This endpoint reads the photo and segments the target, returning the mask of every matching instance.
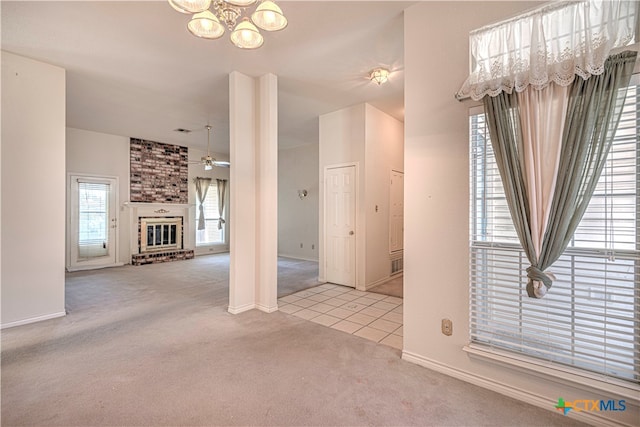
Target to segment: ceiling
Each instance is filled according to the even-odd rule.
[[[281,32],[265,34],[265,43],[260,49],[251,51],[241,50],[231,44],[227,33],[219,40],[203,40],[192,36],[185,27],[189,17],[175,11],[164,1],[61,2],[1,1],[1,49],[65,68],[67,77],[67,125],[74,128],[202,148],[206,147],[206,124],[212,124],[212,152],[229,153],[229,101],[228,74],[234,70],[255,77],[271,72],[279,77],[279,147],[285,148],[318,142],[318,116],[352,105],[367,102],[402,121],[404,115],[403,10],[413,2],[385,1],[278,1],[289,21],[288,27]],[[392,72],[388,83],[377,87],[365,77],[371,69],[380,65],[388,67]],[[194,130],[190,135],[175,132],[176,127]]]

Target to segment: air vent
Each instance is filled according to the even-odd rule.
[[[190,131],[192,130],[182,128],[178,128],[173,130],[176,132],[183,133],[187,134],[193,131]]]
[[[391,275],[397,274],[402,272],[403,270],[403,259],[402,257],[397,259],[391,260]]]

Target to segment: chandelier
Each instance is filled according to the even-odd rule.
[[[250,16],[243,16],[247,9],[258,1],[256,0],[168,0],[170,5],[179,12],[193,15],[187,26],[189,31],[195,36],[207,39],[218,39],[224,35],[226,26],[230,32],[230,39],[235,46],[242,49],[255,49],[261,47],[264,41],[263,37],[257,27],[265,31],[276,31],[284,29],[287,25],[287,20],[279,6],[270,0],[261,1]]]

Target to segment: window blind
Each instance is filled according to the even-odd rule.
[[[470,166],[471,172],[470,235],[470,326],[472,342],[520,353],[555,363],[567,365],[634,382],[639,382],[640,300],[640,199],[638,195],[640,177],[640,86],[632,85],[627,92],[624,112],[603,172],[594,195],[569,247],[549,270],[556,278],[551,289],[543,299],[530,299],[524,288],[528,261],[519,243],[510,216],[490,142],[488,127],[483,112],[470,115]]]
[[[109,184],[78,181],[78,198],[79,202],[78,217],[79,228],[78,245],[78,256],[81,258],[89,258],[109,255],[109,208],[108,204],[109,196]]]
[[[210,185],[203,205],[205,221],[205,230],[198,230],[196,234],[196,245],[204,245],[216,243],[224,243],[224,224],[221,230],[218,229],[218,221],[219,217],[218,210],[218,197],[217,184],[214,180]]]

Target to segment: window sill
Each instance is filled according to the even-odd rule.
[[[196,248],[218,247],[227,246],[227,244],[223,242],[219,242],[221,243],[206,243],[196,244]]]
[[[222,243],[212,243],[208,244],[203,244],[195,246],[195,256],[209,255],[229,252],[229,248],[228,244]]]
[[[569,367],[551,362],[538,360],[530,357],[478,344],[471,343],[462,349],[471,357],[505,366],[543,379],[570,385],[587,391],[597,390],[607,395],[616,395],[636,405],[640,405],[640,385]]]

